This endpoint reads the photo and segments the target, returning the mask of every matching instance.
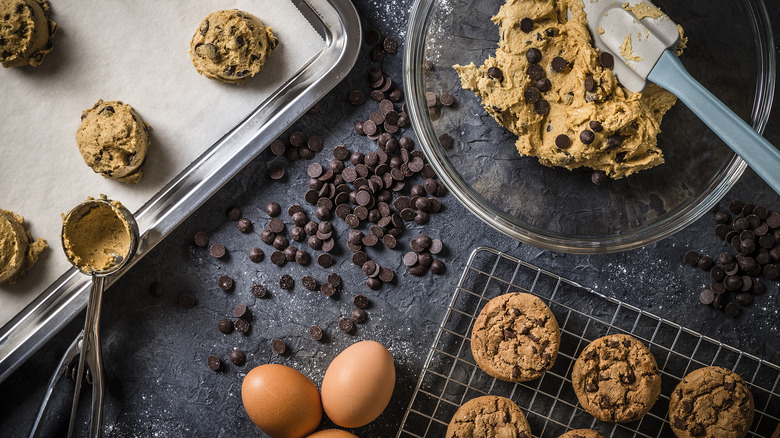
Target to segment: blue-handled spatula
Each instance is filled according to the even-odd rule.
[[[612,54],[615,60],[613,72],[624,87],[633,92],[642,91],[650,81],[673,93],[775,190],[780,194],[780,151],[757,133],[746,123],[690,75],[676,56],[675,49],[680,37],[677,25],[649,1],[641,0],[614,1],[608,0],[583,0],[589,28],[594,39],[594,45],[601,50]]]

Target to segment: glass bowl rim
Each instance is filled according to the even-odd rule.
[[[747,166],[735,153],[723,172],[700,194],[677,212],[662,220],[640,227],[625,234],[618,234],[601,239],[569,238],[519,225],[510,215],[495,208],[464,181],[445,156],[430,119],[422,110],[425,106],[425,91],[421,71],[424,59],[425,37],[432,9],[438,0],[415,0],[411,10],[403,59],[403,76],[404,90],[409,106],[408,110],[412,126],[423,151],[438,176],[462,204],[485,223],[502,233],[519,241],[542,249],[566,253],[587,254],[622,252],[652,244],[676,233],[700,218],[714,207],[738,181]],[[768,122],[774,95],[776,72],[773,38],[769,16],[763,0],[741,0],[746,7],[756,44],[757,77],[749,124],[761,135]]]

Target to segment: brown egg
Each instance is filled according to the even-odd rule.
[[[312,433],[318,426],[322,417],[322,405],[317,388],[307,377],[293,368],[276,364],[265,364],[252,369],[244,378],[241,391],[244,408],[252,421],[264,432],[274,438],[303,438]]]
[[[395,381],[395,370],[391,353],[381,344],[374,341],[363,341],[352,345],[339,354],[330,364],[323,379],[321,393],[323,406],[328,417],[336,424],[342,427],[353,428],[368,424],[379,416],[388,404],[393,392]]]
[[[307,438],[358,438],[357,436],[349,432],[343,430],[335,429],[327,429],[329,430],[324,430],[316,432],[313,434],[308,436]]]

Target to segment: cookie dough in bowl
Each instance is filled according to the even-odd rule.
[[[23,66],[27,65],[34,66],[40,65],[45,55],[51,51],[53,47],[51,39],[56,29],[56,23],[48,17],[49,5],[46,0],[0,0],[0,63],[6,68]]]
[[[235,9],[212,12],[203,20],[192,38],[190,46],[190,56],[197,71],[209,78],[226,83],[241,83],[261,71],[273,49],[277,46],[278,41],[272,32],[272,28],[266,26],[254,15]]]
[[[81,123],[77,131],[76,137],[79,150],[86,164],[96,172],[108,178],[127,183],[138,183],[141,179],[143,174],[142,169],[150,144],[149,127],[131,106],[120,101],[105,102],[101,99],[91,108],[83,112]]]
[[[462,87],[475,93],[490,116],[517,136],[516,147],[520,155],[537,157],[542,164],[570,169],[589,167],[617,179],[663,163],[663,154],[657,143],[662,117],[676,103],[676,97],[652,83],[642,93],[633,93],[620,86],[611,69],[616,61],[613,56],[593,48],[582,0],[507,0],[492,20],[499,25],[500,39],[494,57],[489,57],[479,68],[473,64],[453,66],[460,77]]]
[[[48,245],[42,237],[34,241],[29,231],[23,227],[24,218],[9,211],[0,209],[0,283],[8,282],[12,284],[21,277],[36,263],[40,254]]]

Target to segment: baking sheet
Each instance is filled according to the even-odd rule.
[[[70,267],[60,247],[59,235],[61,214],[85,199],[103,193],[122,202],[132,211],[136,211],[167,183],[315,57],[325,46],[325,42],[292,2],[276,0],[188,1],[139,1],[111,2],[91,1],[69,2],[55,0],[52,4],[52,17],[60,26],[54,39],[54,49],[39,68],[5,69],[0,74],[0,207],[21,214],[33,236],[46,238],[49,245],[36,266],[14,285],[0,285],[0,326],[5,324]],[[273,29],[280,42],[262,73],[239,86],[218,83],[197,74],[189,60],[189,40],[200,22],[210,11],[237,8],[254,14]],[[76,147],[75,136],[81,113],[100,99],[121,100],[132,105],[152,128],[152,143],[141,183],[129,185],[105,179],[85,165]]]

